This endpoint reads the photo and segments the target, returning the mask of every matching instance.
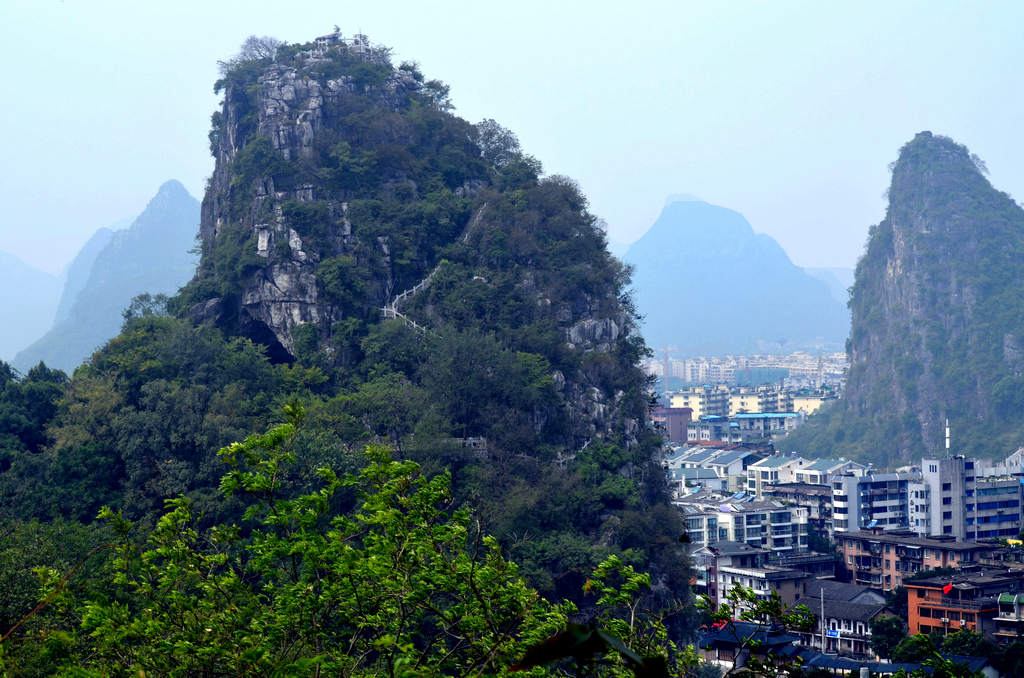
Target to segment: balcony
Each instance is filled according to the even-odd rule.
[[[943,595],[940,601],[923,601],[920,603],[921,607],[936,607],[956,609],[983,610],[998,608],[998,602],[996,597],[977,599],[965,599],[961,600]]]

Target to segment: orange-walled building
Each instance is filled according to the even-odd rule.
[[[993,620],[998,611],[1000,594],[1024,591],[1024,570],[1009,570],[1005,568],[978,568],[972,571],[906,582],[908,609],[908,625],[910,634],[935,632],[946,634],[964,629],[977,632],[994,632]]]

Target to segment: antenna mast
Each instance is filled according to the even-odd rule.
[[[948,418],[945,418],[945,443],[946,457],[950,459],[950,428]]]

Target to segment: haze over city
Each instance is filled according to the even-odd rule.
[[[952,2],[854,3],[518,3],[514,6],[473,3],[299,3],[286,10],[279,2],[151,3],[16,0],[5,4],[0,29],[0,52],[7,67],[7,92],[0,116],[7,134],[0,193],[6,209],[0,224],[0,248],[52,273],[59,271],[96,229],[137,215],[164,180],[177,178],[199,199],[213,167],[206,136],[219,98],[212,92],[218,65],[251,33],[300,42],[338,27],[394,48],[393,60],[415,59],[425,74],[448,82],[457,113],[470,121],[493,118],[519,135],[523,148],[543,162],[546,171],[576,178],[615,242],[635,241],[656,219],[667,194],[688,193],[743,213],[756,231],[772,235],[799,266],[854,266],[869,227],[883,217],[888,165],[901,145],[923,128],[951,136],[986,160],[994,185],[1014,196],[1024,187],[1024,141],[1019,133],[1023,5],[1008,2],[973,5]]]

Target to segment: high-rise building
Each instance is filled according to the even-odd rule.
[[[922,535],[949,535],[962,540],[1016,536],[1022,528],[1022,499],[1024,495],[1024,485],[1020,477],[1005,475],[981,475],[981,473],[999,473],[1001,466],[988,466],[981,468],[977,461],[960,456],[951,456],[940,459],[922,459],[922,485],[915,489],[914,501],[918,504],[910,528]]]

